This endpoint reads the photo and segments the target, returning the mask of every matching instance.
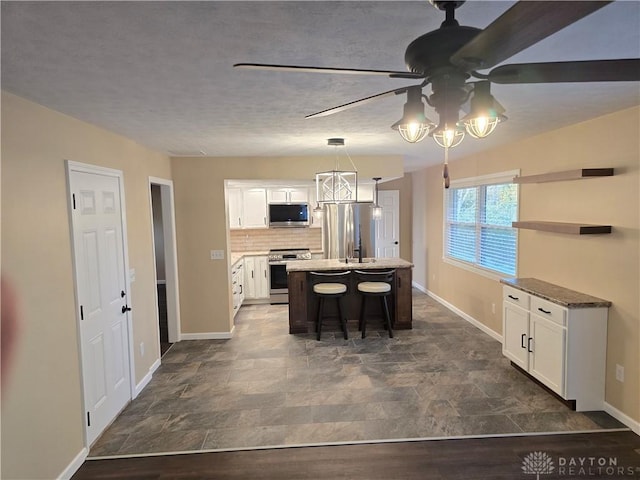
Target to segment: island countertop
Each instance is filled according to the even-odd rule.
[[[404,268],[413,268],[412,263],[400,258],[365,258],[361,264],[356,258],[346,264],[344,260],[334,259],[323,259],[287,262],[287,272],[301,272],[318,271],[341,270],[374,270]]]

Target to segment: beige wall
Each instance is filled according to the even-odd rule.
[[[582,180],[524,185],[520,188],[520,219],[592,223],[613,225],[613,234],[577,236],[526,230],[519,230],[518,276],[537,278],[612,301],[608,324],[606,383],[606,402],[636,421],[640,420],[640,306],[638,293],[640,289],[640,176],[640,145],[638,140],[640,109],[634,108],[538,136],[452,162],[449,170],[454,179],[518,169],[525,175],[592,167],[615,167],[616,176]],[[414,247],[415,279],[421,285],[497,332],[501,332],[501,286],[499,282],[442,262],[443,240],[442,222],[443,196],[440,165],[413,174],[415,243]],[[616,363],[625,366],[625,383],[615,381]],[[425,231],[424,244],[418,245]],[[498,307],[492,314],[491,303]]]
[[[224,180],[267,179],[313,180],[316,172],[330,170],[335,167],[335,157],[325,157],[267,158],[228,158],[214,157],[192,158],[172,158],[172,169],[175,193],[182,332],[197,334],[217,334],[230,332],[232,327],[232,312],[228,261],[209,261],[209,250],[216,249],[227,251],[230,241],[227,226],[224,191]],[[353,157],[359,177],[401,177],[403,173],[403,163],[401,157]],[[221,304],[230,308],[220,309]]]
[[[145,343],[147,352],[143,358],[135,347],[136,383],[140,381],[159,357],[148,176],[171,178],[169,159],[122,137],[3,92],[2,97],[2,273],[12,280],[20,295],[22,328],[14,369],[3,393],[2,406],[2,478],[56,478],[83,449],[83,411],[70,234],[65,165],[65,159],[123,170],[124,178],[130,267],[137,271],[129,296],[133,311],[134,344]]]

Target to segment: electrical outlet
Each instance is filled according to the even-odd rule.
[[[619,382],[624,382],[624,368],[622,365],[616,364],[616,380],[621,381]]]
[[[435,281],[436,279],[436,275],[434,274],[432,274],[432,280]]]
[[[145,347],[144,342],[141,342],[140,345],[140,355],[143,356],[144,356],[145,352]]]
[[[224,259],[224,251],[222,250],[211,250],[210,253],[210,259],[213,260],[220,260]]]

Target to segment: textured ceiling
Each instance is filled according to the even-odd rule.
[[[176,154],[203,152],[212,156],[264,156],[327,155],[326,138],[344,136],[350,155],[404,155],[407,171],[442,162],[443,152],[429,138],[418,144],[406,144],[390,126],[402,116],[403,96],[385,99],[327,117],[304,120],[305,115],[376,93],[418,82],[380,77],[239,70],[231,68],[236,62],[250,62],[404,70],[404,49],[414,38],[439,27],[445,16],[426,1],[272,2],[14,2],[2,1],[2,89],[120,134],[156,150]],[[504,106],[509,119],[484,141],[468,138],[451,152],[452,158],[639,104],[639,82],[609,83],[537,85],[494,85],[491,92]],[[640,57],[640,1],[617,1],[509,59],[507,63]],[[455,12],[460,24],[484,28],[514,2],[469,1]]]

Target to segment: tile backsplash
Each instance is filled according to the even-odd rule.
[[[271,249],[282,248],[308,248],[313,251],[322,251],[322,228],[264,228],[262,229],[246,229],[230,230],[231,251],[236,252],[246,252],[267,251]]]

